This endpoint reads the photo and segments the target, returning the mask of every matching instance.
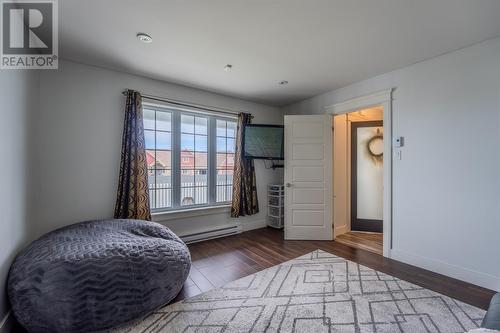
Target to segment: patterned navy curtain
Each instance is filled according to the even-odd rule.
[[[236,217],[255,214],[259,212],[254,163],[253,159],[245,159],[243,152],[243,134],[245,125],[250,124],[252,116],[250,114],[240,113],[238,117],[235,156],[232,193],[232,198],[231,217]]]
[[[128,90],[126,101],[124,127],[122,140],[121,159],[118,189],[114,215],[115,218],[132,219],[151,220],[148,185],[147,162],[146,158],[145,143],[143,124],[142,99],[140,93],[136,91]]]

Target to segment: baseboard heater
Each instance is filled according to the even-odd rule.
[[[242,229],[241,225],[231,225],[233,226],[222,227],[211,229],[201,232],[184,235],[180,237],[185,243],[193,243],[211,239],[242,233]]]

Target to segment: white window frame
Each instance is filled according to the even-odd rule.
[[[231,201],[216,202],[217,197],[216,190],[217,168],[217,120],[229,121],[237,123],[237,115],[232,116],[228,115],[220,115],[212,111],[205,110],[192,109],[188,107],[180,107],[147,102],[143,101],[142,106],[143,110],[146,109],[154,110],[158,112],[162,111],[171,113],[171,180],[172,184],[171,191],[171,201],[172,205],[169,207],[155,208],[151,209],[152,215],[157,215],[172,214],[187,212],[201,211],[206,209],[210,211],[214,209],[220,210],[226,208],[230,205]],[[208,201],[206,204],[181,205],[181,119],[181,115],[207,117],[207,189],[208,193],[207,197]]]

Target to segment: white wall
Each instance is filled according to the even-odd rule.
[[[325,107],[359,96],[390,88],[395,88],[393,104],[393,135],[405,137],[405,146],[402,150],[402,160],[393,160],[393,258],[496,290],[500,289],[500,163],[500,37],[485,42],[333,91],[284,108],[285,114],[314,114],[323,113]]]
[[[38,235],[58,227],[84,220],[112,217],[115,203],[119,166],[125,98],[120,94],[124,88],[136,89],[151,94],[195,103],[240,111],[250,112],[255,116],[254,123],[282,123],[282,113],[279,109],[190,88],[73,62],[62,61],[58,71],[45,71],[41,73],[41,101],[36,123],[37,130],[35,139],[36,155],[35,173],[37,199],[35,209]],[[247,226],[264,226],[266,211],[266,184],[272,182],[281,181],[282,173],[265,169],[262,161],[256,161],[256,167],[261,213],[251,217],[238,219]],[[182,234],[235,222],[226,213],[164,222],[176,232]]]
[[[31,162],[30,153],[30,116],[35,109],[38,98],[38,86],[39,75],[38,71],[2,70],[0,74],[0,99],[1,103],[0,140],[0,156],[2,157],[0,165],[0,295],[0,323],[8,311],[7,295],[5,283],[10,266],[16,254],[26,243],[30,239],[32,232],[30,225],[29,205],[30,201],[29,195],[30,187],[28,171]]]

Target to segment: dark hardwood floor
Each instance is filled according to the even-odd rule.
[[[382,255],[383,251],[383,233],[367,232],[351,231],[344,234],[340,235],[336,237],[335,241],[349,246],[366,250],[377,254]]]
[[[246,232],[239,235],[206,241],[189,245],[193,263],[189,277],[183,289],[174,302],[196,295],[229,282],[316,250],[320,249],[377,270],[383,272],[481,308],[486,309],[494,292],[490,290],[393,260],[384,258],[380,255],[332,241],[284,241],[282,231],[268,228]]]

